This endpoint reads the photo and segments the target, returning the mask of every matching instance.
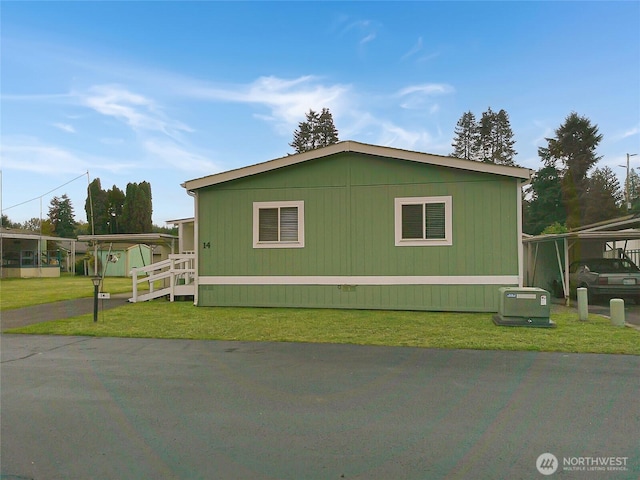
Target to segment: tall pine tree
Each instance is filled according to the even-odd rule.
[[[293,140],[289,145],[294,148],[296,153],[301,153],[334,144],[339,141],[338,132],[334,124],[332,115],[328,108],[324,108],[318,113],[310,109],[306,116],[306,120],[299,123],[297,130],[294,133]]]
[[[121,223],[123,233],[148,233],[152,232],[152,209],[151,188],[149,183],[145,181],[139,184],[135,183],[127,183]]]
[[[562,199],[562,181],[561,172],[558,171],[555,166],[548,164],[535,173],[531,182],[531,198],[526,205],[524,220],[523,231],[529,234],[538,235],[548,226],[555,223],[562,225],[566,224],[566,211],[563,206]]]
[[[85,204],[86,217],[92,233],[99,234],[105,234],[109,233],[108,223],[109,217],[107,210],[107,193],[102,189],[100,179],[96,177],[89,185],[87,198]]]
[[[124,192],[115,185],[111,189],[106,192],[106,206],[109,219],[109,232],[115,234],[123,232],[122,227],[122,216],[126,197]]]
[[[513,137],[508,115],[503,109],[496,113],[489,107],[487,111],[483,112],[478,129],[479,131],[477,147],[480,155],[480,160],[484,162],[511,166],[515,165],[513,160],[515,156],[516,152],[513,147],[515,143]]]
[[[513,133],[507,112],[503,109],[496,113],[489,106],[487,111],[483,112],[481,119],[478,123],[475,116],[471,111],[464,113],[458,122],[454,131],[455,135],[452,144],[454,150],[451,156],[464,159],[511,166],[515,165],[514,158],[516,154],[514,147]]]
[[[73,207],[71,201],[66,194],[63,194],[61,198],[55,197],[51,200],[48,214],[49,220],[53,227],[54,233],[58,236],[64,238],[72,238],[75,233],[76,222]]]
[[[619,181],[610,167],[606,166],[602,168],[596,168],[591,175],[588,181],[588,187],[585,199],[585,213],[584,224],[590,224],[613,219],[618,217],[622,214],[623,196]]]
[[[546,139],[548,143],[547,147],[540,147],[538,151],[540,156],[563,172],[562,185],[563,204],[567,213],[567,227],[574,228],[585,224],[586,196],[589,184],[588,172],[601,158],[596,153],[597,146],[602,139],[602,135],[598,133],[598,125],[592,125],[589,119],[572,112],[561,126],[555,130],[555,137]]]
[[[478,138],[479,134],[478,127],[474,114],[468,110],[458,121],[454,131],[455,135],[452,145],[454,149],[451,156],[468,160],[478,160]]]

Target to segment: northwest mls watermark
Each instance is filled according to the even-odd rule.
[[[553,474],[559,470],[567,471],[590,472],[598,473],[607,472],[623,472],[628,471],[628,457],[614,456],[582,456],[564,457],[560,461],[554,454],[546,452],[540,455],[536,461],[536,469],[543,475],[548,476]]]

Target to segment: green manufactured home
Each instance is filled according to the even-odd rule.
[[[196,290],[195,304],[205,306],[313,307],[458,311],[496,311],[500,286],[522,286],[521,186],[530,179],[531,170],[497,165],[346,141],[335,145],[185,182],[183,186],[195,199]]]

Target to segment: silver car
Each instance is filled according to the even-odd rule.
[[[572,263],[569,268],[569,281],[571,293],[575,293],[577,288],[587,288],[589,301],[594,302],[599,297],[605,296],[610,297],[633,298],[636,304],[640,303],[640,268],[628,259],[619,259],[597,258],[577,261]]]

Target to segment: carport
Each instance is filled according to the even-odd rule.
[[[569,274],[567,266],[576,260],[583,258],[597,258],[604,257],[615,258],[626,257],[637,263],[631,254],[640,244],[640,233],[637,229],[640,224],[640,217],[635,214],[613,220],[586,226],[567,233],[523,237],[523,245],[525,262],[524,275],[524,285],[538,287],[564,298],[568,306],[570,301],[569,294]]]

